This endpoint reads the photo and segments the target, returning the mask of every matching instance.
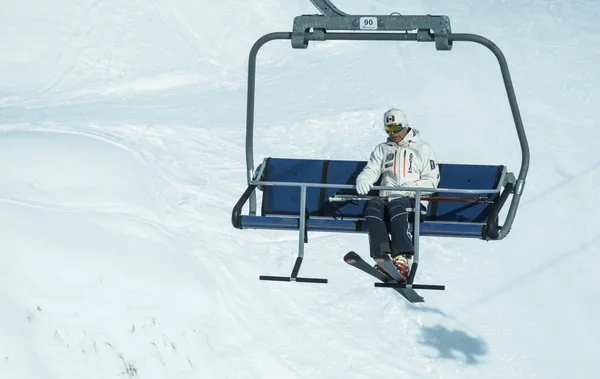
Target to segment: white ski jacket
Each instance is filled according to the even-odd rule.
[[[440,174],[436,156],[430,145],[420,139],[418,130],[411,128],[403,140],[397,143],[388,140],[376,146],[371,154],[367,164],[357,178],[357,183],[363,180],[372,185],[382,176],[381,186],[437,188],[440,178]],[[380,190],[380,196],[387,196],[391,199],[398,197],[411,197],[415,195],[414,191],[396,191]],[[428,202],[423,200],[422,204],[427,208]],[[421,192],[421,196],[426,196],[431,193]]]

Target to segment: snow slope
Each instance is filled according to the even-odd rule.
[[[413,378],[595,378],[600,372],[597,358],[600,257],[599,209],[600,161],[597,154],[600,84],[596,65],[600,50],[594,43],[600,4],[594,1],[563,2],[542,0],[487,2],[459,0],[447,4],[433,1],[337,0],[337,8],[351,14],[447,14],[456,33],[477,33],[494,41],[507,57],[531,149],[530,174],[513,229],[505,240],[490,242],[443,238],[422,238],[419,282],[446,284],[446,292],[424,292],[426,303],[412,306],[394,292],[373,287],[371,279],[341,262],[346,251],[367,252],[366,235],[311,234],[302,274],[330,279],[328,285],[260,282],[259,274],[288,275],[296,253],[296,233],[234,229],[230,224],[231,209],[246,187],[244,144],[247,57],[253,42],[267,32],[290,31],[295,15],[318,13],[308,0],[219,1],[153,0],[146,2],[30,0],[0,5],[0,303],[0,378],[375,378],[385,376]],[[492,54],[480,45],[456,43],[451,52],[437,52],[432,44],[377,42],[314,42],[305,50],[292,50],[288,41],[275,41],[261,49],[257,75],[255,161],[267,156],[364,159],[382,138],[381,114],[393,105],[404,108],[411,123],[435,149],[441,162],[504,164],[518,172],[520,152],[498,66]]]

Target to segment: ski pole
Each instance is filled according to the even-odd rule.
[[[481,203],[490,204],[494,202],[490,200],[485,196],[444,197],[422,196],[421,199],[423,201],[429,201],[433,202],[437,201],[442,202],[458,202]],[[337,194],[332,197],[328,197],[330,202],[356,201],[376,199],[380,199],[387,200],[389,196],[375,196],[343,194]],[[414,200],[414,197],[410,197],[410,199]]]

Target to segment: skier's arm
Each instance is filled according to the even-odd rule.
[[[382,164],[383,154],[379,145],[372,152],[368,161],[366,165],[361,172],[357,177],[356,182],[364,181],[372,186],[379,178],[381,174],[381,170]]]
[[[440,175],[438,163],[437,158],[432,148],[428,145],[424,145],[422,151],[422,165],[419,179],[411,183],[404,183],[405,186],[428,188],[437,188],[440,180]]]

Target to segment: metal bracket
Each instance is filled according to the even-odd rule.
[[[360,31],[365,32],[390,31],[417,32],[417,41],[424,42],[435,41],[437,50],[451,50],[452,43],[449,39],[451,29],[449,17],[441,15],[437,16],[429,15],[406,16],[395,13],[388,15],[349,15],[339,10],[328,0],[309,0],[321,11],[322,15],[305,15],[299,16],[294,19],[291,42],[293,48],[307,48],[309,40],[326,40],[326,31]]]
[[[515,194],[520,195],[522,194],[525,183],[525,181],[523,180],[517,180],[515,188]]]
[[[517,180],[515,176],[514,173],[510,172],[508,172],[505,177],[502,185],[505,186],[508,184],[514,184],[518,181]]]

